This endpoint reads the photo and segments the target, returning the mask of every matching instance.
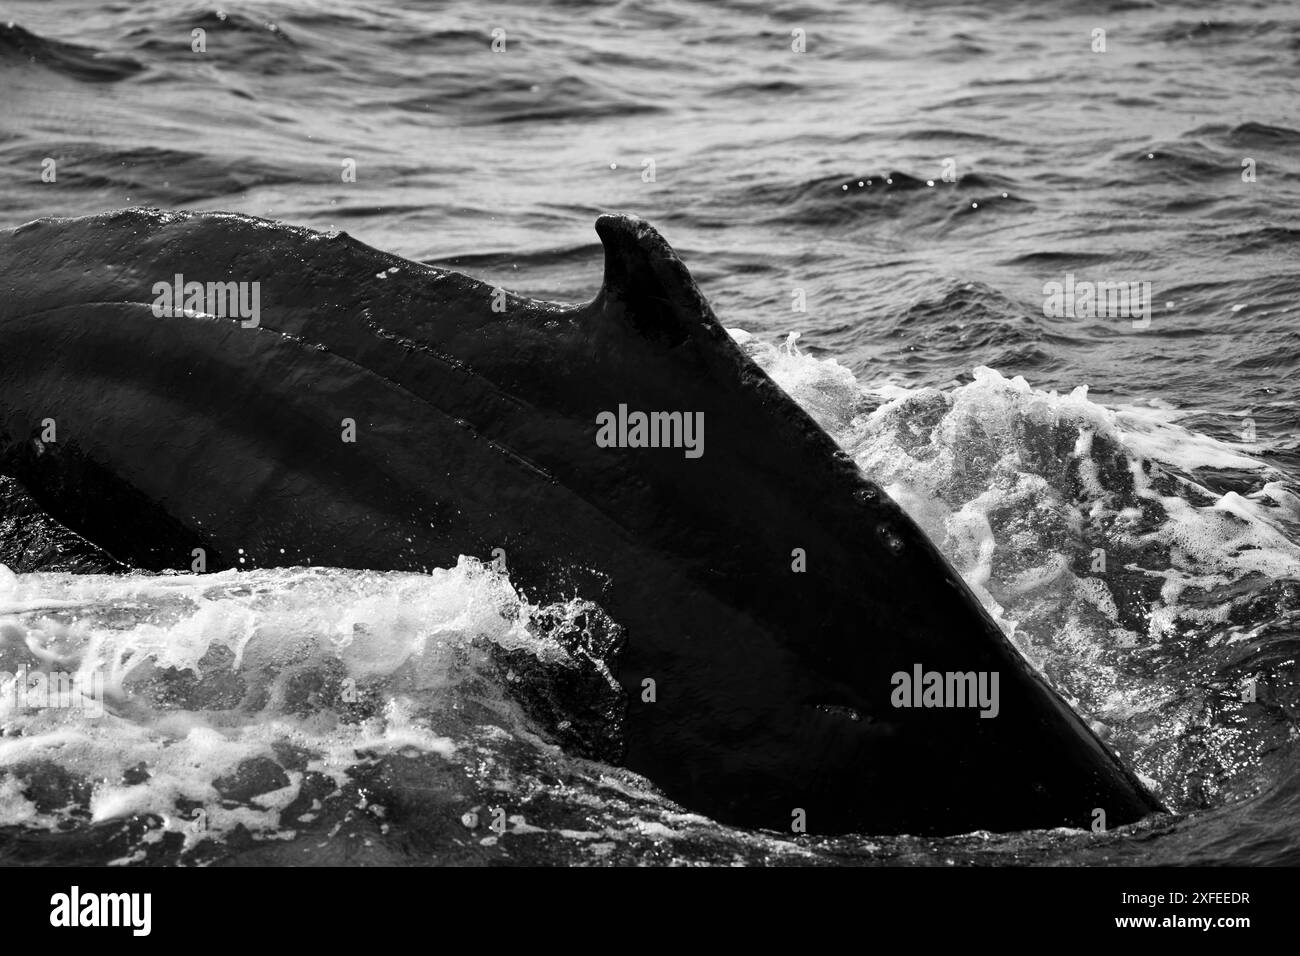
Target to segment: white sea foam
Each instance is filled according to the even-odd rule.
[[[894,383],[858,382],[841,364],[733,331],[734,339],[839,442],[936,542],[1020,651],[1095,728],[1165,790],[1175,806],[1189,777],[1193,782],[1189,800],[1204,800],[1216,781],[1246,770],[1268,746],[1259,716],[1235,721],[1229,716],[1243,689],[1232,682],[1269,674],[1245,658],[1222,659],[1213,668],[1213,683],[1182,672],[1204,659],[1205,649],[1239,640],[1230,623],[1236,610],[1276,582],[1300,580],[1300,501],[1295,486],[1254,455],[1262,446],[1226,443],[1185,429],[1173,407],[1099,406],[1082,386],[1065,394],[1034,389],[1025,379],[978,367],[968,383],[939,388],[903,388]],[[1282,592],[1249,607],[1253,619],[1286,621],[1294,611]],[[1212,492],[1214,470],[1231,470],[1236,487],[1253,476],[1256,491]],[[1151,666],[1131,666],[1154,655],[1167,663],[1152,677]],[[1285,662],[1275,665],[1278,687],[1291,681]],[[1190,727],[1201,728],[1195,748],[1186,746]]]
[[[566,653],[528,626],[536,609],[521,601],[506,576],[465,557],[454,568],[425,575],[299,568],[192,576],[15,574],[0,565],[0,655],[51,658],[104,678],[109,712],[98,720],[65,710],[39,709],[5,715],[0,745],[0,824],[57,825],[73,808],[38,806],[23,790],[33,768],[50,763],[92,787],[87,804],[91,823],[152,813],[191,842],[242,828],[264,836],[277,830],[279,812],[298,795],[304,772],[324,773],[341,786],[359,753],[414,752],[445,760],[456,756],[457,743],[431,729],[426,712],[454,705],[452,690],[487,641],[553,660]],[[239,800],[224,799],[215,783],[235,776],[255,758],[272,759],[285,744],[311,755],[301,770],[287,770],[281,785]],[[381,688],[373,713],[348,720],[338,702],[303,693],[299,684],[322,678],[359,693]],[[177,806],[203,805],[202,827]],[[130,770],[147,767],[147,781]]]

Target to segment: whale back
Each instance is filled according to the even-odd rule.
[[[925,535],[730,338],[668,242],[642,220],[610,215],[596,222],[605,255],[604,283],[594,301],[573,307],[518,297],[485,283],[378,251],[354,240],[236,215],[131,210],[77,220],[42,220],[0,235],[0,473],[16,478],[52,517],[130,567],[188,570],[201,552],[207,570],[302,564],[420,571],[502,549],[513,581],[536,601],[576,594],[600,604],[625,631],[615,673],[627,700],[621,759],[687,805],[729,822],[783,829],[802,811],[811,830],[933,833],[1091,825],[1100,808],[1111,825],[1136,820],[1160,806],[1022,658]],[[155,288],[185,281],[258,283],[258,324],[199,311],[157,315]],[[997,676],[996,709],[928,705],[896,678],[933,673]],[[678,415],[683,428],[661,434],[697,441],[637,442],[635,414]]]

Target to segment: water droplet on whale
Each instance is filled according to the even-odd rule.
[[[877,527],[877,532],[885,546],[892,554],[897,555],[901,553],[904,547],[904,544],[901,538],[893,529],[883,524]]]

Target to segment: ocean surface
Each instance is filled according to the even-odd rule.
[[[584,302],[599,289],[602,255],[592,225],[603,211],[641,214],[670,240],[735,338],[931,535],[1025,655],[1173,812],[1110,832],[1062,830],[946,838],[796,835],[735,829],[686,811],[632,772],[572,755],[565,733],[601,734],[574,689],[609,678],[591,644],[595,608],[529,605],[502,571],[471,556],[430,576],[301,567],[204,576],[0,571],[0,672],[99,674],[106,710],[9,707],[0,718],[0,863],[832,864],[1300,864],[1300,8],[1292,2],[801,2],[443,3],[337,0],[243,3],[9,0],[0,9],[0,227],[133,205],[236,211],[349,234],[371,245],[544,299]],[[1050,283],[1137,282],[1150,312],[1139,318],[1046,308]],[[0,485],[0,548],[18,526],[13,486]]]

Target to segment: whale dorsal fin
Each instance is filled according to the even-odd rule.
[[[648,223],[636,217],[624,215],[604,215],[598,218],[595,228],[604,246],[605,258],[603,286],[597,300],[603,311],[619,310],[623,320],[645,337],[673,347],[701,333],[715,339],[726,335],[688,270],[666,240]]]

